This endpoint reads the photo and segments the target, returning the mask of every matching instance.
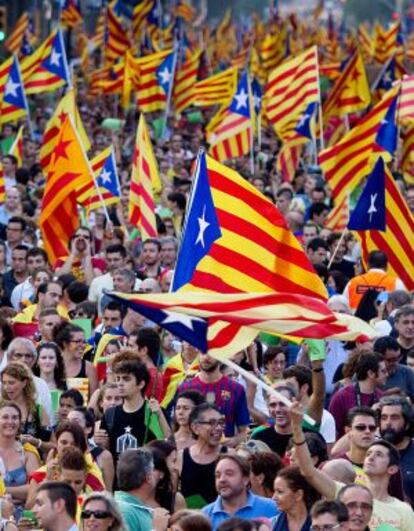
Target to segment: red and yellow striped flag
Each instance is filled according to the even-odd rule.
[[[64,0],[63,6],[61,10],[61,14],[60,19],[63,27],[73,28],[82,23],[83,21],[82,16],[80,10],[79,0]]]
[[[14,27],[9,36],[5,42],[5,46],[10,53],[14,54],[18,54],[21,48],[21,47],[25,33],[29,30],[30,21],[29,16],[26,10],[20,17],[16,23],[15,27]]]
[[[414,120],[414,75],[409,76],[404,76],[401,83],[401,89],[399,101],[398,114],[398,119],[403,123],[407,120]]]
[[[358,29],[357,35],[357,39],[363,55],[365,59],[370,59],[374,52],[374,44],[373,40],[370,35],[368,30],[365,25],[361,24]]]
[[[287,142],[288,143],[283,144],[278,154],[277,159],[277,171],[281,174],[283,181],[291,182],[295,176],[297,168],[298,168],[301,158],[302,151],[305,143],[297,143],[295,144]]]
[[[75,92],[73,88],[66,92],[65,96],[60,101],[56,108],[54,113],[47,124],[44,132],[40,149],[39,158],[40,163],[45,174],[48,174],[50,161],[59,136],[62,125],[69,114],[71,116],[81,140],[84,150],[88,151],[90,147],[90,143],[83,125],[76,103]]]
[[[153,196],[154,187],[153,182],[159,180],[158,170],[143,112],[141,113],[137,131],[135,147],[133,157],[133,167],[130,186],[129,209],[129,222],[140,229],[141,239],[144,240],[148,238],[157,237],[157,231],[155,215],[155,206]]]
[[[278,31],[271,33],[267,33],[260,46],[259,53],[263,69],[267,72],[269,72],[278,66],[284,59],[286,55],[286,44],[287,32],[285,26]]]
[[[9,151],[9,154],[13,155],[17,160],[17,166],[18,168],[22,167],[23,161],[23,134],[24,128],[25,127],[21,126],[18,131],[17,135]]]
[[[371,101],[371,96],[363,60],[359,52],[357,50],[349,60],[340,76],[336,81],[323,106],[323,116],[326,121],[332,116],[342,116],[367,108]]]
[[[198,82],[194,86],[194,105],[199,106],[210,106],[229,102],[233,96],[235,92],[237,84],[237,68],[232,67]]]
[[[138,75],[135,74],[137,81],[136,85],[137,95],[137,101],[140,111],[145,113],[154,112],[165,109],[168,96],[163,87],[159,81],[158,76],[159,70],[163,63],[173,51],[171,49],[149,55],[135,60],[133,68]],[[173,75],[171,71],[169,75]]]
[[[403,144],[402,149],[402,153],[400,163],[404,179],[408,185],[414,185],[414,119],[406,121],[406,123],[402,135]]]
[[[82,187],[84,183],[91,179],[89,163],[70,115],[67,115],[61,127],[52,154],[43,198],[39,223],[41,229],[44,247],[48,255],[50,263],[54,264],[58,258],[68,254],[68,243],[70,238],[79,225],[78,213],[76,199],[76,190]]]
[[[116,15],[111,3],[107,8],[106,33],[106,39],[104,51],[106,63],[112,63],[118,59],[122,59],[131,45],[128,34],[123,26],[121,21]]]
[[[399,87],[395,87],[385,94],[383,98],[364,118],[335,145],[324,150],[319,155],[319,162],[331,189],[333,198],[337,201],[342,201],[345,195],[353,190],[370,171],[374,156],[384,152],[376,143],[377,134],[388,110],[398,95]]]
[[[385,165],[385,207],[386,231],[369,230],[356,232],[360,241],[363,260],[366,266],[368,256],[370,252],[379,249],[387,255],[389,272],[397,276],[402,280],[409,291],[414,290],[414,217],[402,195],[397,184],[386,165]]]
[[[320,101],[318,65],[317,47],[314,46],[303,53],[284,62],[270,74],[265,90],[265,102],[266,116],[278,136],[284,141],[290,138],[296,127],[300,117],[311,103]]]
[[[140,43],[142,35],[142,30],[146,21],[147,17],[153,8],[154,6],[155,0],[142,0],[133,8],[132,21],[133,36],[136,44]]]
[[[401,30],[401,26],[399,20],[388,29],[383,28],[380,24],[376,24],[374,36],[374,59],[381,64],[383,64],[394,55],[399,47],[401,48],[401,44],[399,42],[399,38]]]
[[[350,214],[349,201],[349,197],[347,194],[342,201],[338,202],[334,208],[330,212],[327,217],[325,221],[325,227],[330,229],[335,232],[342,232],[346,230],[349,219]]]
[[[192,104],[194,97],[195,89],[194,87],[197,81],[198,70],[200,62],[201,51],[197,49],[183,64],[177,68],[173,93],[173,99],[176,112],[180,113]]]

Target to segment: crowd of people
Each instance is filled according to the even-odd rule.
[[[322,173],[305,158],[291,183],[282,181],[275,166],[279,147],[273,132],[263,126],[260,148],[256,147],[254,176],[250,172],[249,156],[228,162],[276,205],[327,288],[332,311],[361,316],[377,330],[377,340],[352,342],[333,340],[302,344],[263,334],[248,348],[232,357],[236,363],[275,389],[277,394],[267,393],[212,357],[110,298],[106,291],[160,293],[170,290],[192,178],[192,167],[200,147],[205,145],[206,110],[195,123],[184,113],[179,119],[169,118],[167,140],[152,137],[163,189],[156,199],[158,237],[142,241],[128,221],[129,184],[136,118],[129,116],[120,129],[107,129],[101,125],[113,112],[112,101],[91,99],[81,81],[78,88],[81,116],[92,145],[92,156],[111,143],[115,146],[121,189],[120,203],[109,208],[109,220],[103,208],[81,216],[83,221],[71,238],[67,255],[50,264],[42,245],[38,222],[45,179],[38,158],[46,119],[54,111],[49,102],[37,96],[32,114],[34,137],[24,136],[22,166],[8,151],[18,130],[11,123],[3,127],[1,143],[6,195],[0,210],[0,379],[1,387],[0,424],[1,526],[6,530],[43,528],[52,531],[74,531],[78,526],[89,531],[243,531],[414,530],[414,299],[401,281],[387,271],[387,255],[380,249],[371,253],[365,270],[359,246],[352,232],[343,237],[324,225],[333,204]],[[409,207],[414,213],[414,187],[395,174]]]

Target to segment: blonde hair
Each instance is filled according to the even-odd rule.
[[[29,412],[34,413],[37,407],[36,402],[36,390],[32,374],[31,373],[27,366],[20,362],[9,362],[1,373],[1,380],[5,374],[21,382],[26,381],[26,385],[23,390],[23,393]],[[9,399],[3,385],[0,393],[4,400],[9,400]]]
[[[110,514],[114,521],[109,527],[108,531],[127,531],[127,529],[122,516],[115,501],[113,497],[109,492],[104,491],[102,492],[89,494],[84,500],[82,506],[82,510],[84,510],[88,503],[95,500],[104,502],[106,506],[106,509]],[[82,521],[81,529],[84,529]]]

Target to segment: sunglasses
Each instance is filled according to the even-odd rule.
[[[111,515],[109,512],[100,510],[93,511],[91,510],[85,510],[81,512],[81,518],[84,519],[88,519],[92,517],[92,516],[97,519],[105,519],[110,517]]]
[[[372,433],[376,431],[376,426],[374,425],[356,425],[352,427],[354,428],[358,431],[363,432],[361,431],[366,431],[367,429]]]

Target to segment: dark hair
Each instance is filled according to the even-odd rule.
[[[176,401],[176,402],[181,398],[187,399],[193,402],[195,406],[199,406],[201,404],[205,402],[205,397],[199,392],[198,391],[189,389],[189,390],[182,391],[182,392],[178,394]]]
[[[65,391],[60,395],[59,402],[63,399],[67,398],[72,400],[75,404],[75,406],[83,406],[84,402],[84,399],[82,395],[78,390],[74,389],[67,389],[69,390]]]
[[[166,457],[163,452],[154,446],[146,446],[152,454],[154,465],[154,469],[162,473],[162,478],[157,482],[155,493],[155,499],[159,504],[162,507],[173,513],[174,511],[174,494],[173,483],[170,471],[167,464]]]
[[[51,502],[54,503],[63,498],[67,514],[75,521],[77,510],[77,496],[73,488],[69,485],[63,482],[59,481],[47,481],[42,483],[38,489],[38,492],[45,491],[47,492],[47,495]]]
[[[86,406],[77,406],[72,410],[82,414],[85,420],[86,427],[90,429],[91,430],[89,434],[88,433],[88,437],[92,437],[94,429],[95,421],[95,417],[93,409],[85,407]]]
[[[285,362],[287,358],[287,353],[286,348],[278,346],[270,346],[263,355],[263,366],[265,367],[270,363],[281,353],[285,356]]]
[[[311,239],[308,243],[306,247],[307,250],[311,250],[315,252],[320,248],[324,248],[327,252],[329,249],[329,247],[325,240],[321,238],[317,237]]]
[[[368,263],[368,267],[371,268],[386,269],[388,264],[388,257],[383,251],[377,250],[376,250],[369,252],[367,261]]]
[[[54,328],[53,333],[53,337],[55,341],[59,346],[62,350],[66,344],[70,342],[72,338],[72,334],[79,332],[84,332],[82,328],[78,326],[71,323],[66,322],[62,322]]]
[[[400,346],[396,339],[392,337],[388,336],[384,336],[376,339],[373,346],[374,351],[384,355],[387,350],[398,351],[400,352]]]
[[[372,442],[368,448],[369,449],[374,446],[381,446],[387,449],[388,449],[389,457],[389,465],[387,466],[394,466],[394,465],[398,467],[400,464],[400,454],[398,450],[390,443],[387,441],[383,439],[378,439],[373,442],[373,444]]]
[[[293,197],[293,191],[288,188],[280,188],[276,194],[276,198],[283,196],[289,199],[292,199]]]
[[[148,238],[142,243],[142,247],[143,247],[148,244],[152,244],[158,247],[158,252],[162,251],[161,250],[161,244],[159,240],[155,238]]]
[[[329,459],[328,452],[327,444],[325,440],[321,434],[317,432],[305,432],[304,437],[311,457],[317,457],[316,466],[317,467]],[[293,446],[293,439],[291,438],[288,445],[288,449],[291,449]]]
[[[298,381],[299,387],[301,387],[306,384],[308,385],[308,396],[312,395],[313,391],[312,382],[312,372],[309,368],[302,365],[292,365],[283,371],[283,379],[294,378]]]
[[[401,412],[404,418],[406,425],[405,429],[406,435],[410,437],[410,440],[414,435],[414,414],[413,409],[411,405],[405,397],[397,395],[393,395],[389,396],[384,396],[380,398],[379,405],[379,413],[381,416],[382,410],[385,406],[401,406]]]
[[[162,452],[164,456],[166,459],[170,456],[173,451],[177,451],[177,447],[174,441],[172,440],[156,440],[158,439],[151,441],[146,445],[148,448],[155,448],[161,452]]]
[[[10,217],[7,223],[8,226],[11,223],[19,223],[22,231],[25,231],[27,227],[27,224],[25,219],[19,216],[14,216]]]
[[[405,305],[401,307],[400,307],[396,313],[395,316],[395,321],[398,322],[400,318],[408,316],[414,314],[414,306],[412,305]]]
[[[323,514],[328,513],[336,516],[338,523],[349,522],[349,516],[347,508],[342,502],[335,500],[318,500],[313,506],[310,514],[312,519]]]
[[[18,161],[17,157],[11,154],[7,154],[3,156],[3,160],[5,159],[9,159],[12,164],[16,166],[17,166],[18,162]]]
[[[29,249],[27,254],[26,259],[33,257],[42,256],[42,257],[47,265],[48,263],[48,257],[46,251],[43,249],[38,247],[34,247]]]
[[[318,203],[314,203],[309,207],[308,211],[309,219],[313,220],[314,215],[320,216],[324,211],[329,211],[329,207],[323,203],[321,202],[316,202]]]
[[[215,411],[219,413],[222,415],[221,411],[215,406],[214,405],[207,402],[202,402],[202,403],[196,406],[191,412],[189,418],[189,425],[190,425],[197,422],[205,412],[210,411]]]
[[[6,350],[11,342],[13,340],[14,336],[13,330],[8,321],[4,317],[0,317],[0,328],[2,331],[3,339],[2,337],[1,348],[4,350]]]
[[[338,270],[333,269],[331,270],[329,271],[329,275],[333,279],[335,284],[336,290],[339,293],[343,293],[344,290],[349,280],[349,279],[343,272]],[[335,267],[335,264],[333,264],[333,268]],[[329,281],[329,276],[328,278]]]
[[[107,246],[105,250],[105,253],[108,254],[114,253],[118,253],[125,259],[127,255],[127,252],[125,247],[121,244],[112,244],[108,246]]]
[[[89,301],[85,301],[76,305],[76,306],[73,311],[77,312],[78,311],[82,311],[89,317],[87,318],[91,318],[93,322],[95,321],[98,315],[98,312],[96,303]]]
[[[155,366],[159,366],[160,356],[160,351],[161,343],[159,334],[152,328],[148,327],[143,327],[138,330],[137,337],[137,346],[140,348],[146,347],[148,351],[148,355]]]
[[[132,374],[135,378],[137,384],[144,381],[144,386],[141,391],[143,396],[150,381],[150,374],[146,366],[139,358],[137,354],[131,351],[124,351],[114,357],[112,365],[114,375],[115,374]]]
[[[251,520],[249,520],[239,517],[234,516],[225,520],[217,527],[217,531],[254,531],[256,528],[255,523]],[[179,524],[181,527],[181,520]]]
[[[59,347],[56,343],[52,342],[41,342],[37,347],[37,359],[34,367],[33,368],[33,373],[40,378],[39,356],[42,350],[47,349],[51,349],[55,353],[56,361],[56,365],[54,371],[54,381],[57,389],[64,390],[64,392],[67,388],[66,380],[65,367],[63,357],[61,351]]]
[[[183,193],[179,192],[173,192],[169,194],[168,193],[167,199],[172,202],[176,203],[179,209],[184,211],[186,208],[186,204],[187,202],[186,197]]]
[[[75,446],[79,448],[83,453],[87,451],[87,444],[85,435],[83,429],[79,425],[72,422],[65,421],[65,422],[60,423],[57,427],[55,431],[55,437],[57,442],[63,433],[67,432],[72,434],[74,440]]]
[[[104,313],[106,310],[113,311],[118,311],[122,319],[125,316],[126,312],[126,307],[122,305],[116,301],[109,301],[105,306],[103,310]]]
[[[237,454],[230,454],[224,453],[219,455],[216,463],[216,467],[222,460],[227,459],[231,460],[238,466],[241,473],[243,477],[249,477],[251,468],[249,460]]]
[[[67,274],[62,274],[57,277],[57,281],[61,284],[62,288],[62,290],[64,290],[73,282],[77,280],[75,276],[74,275],[70,273],[65,273]]]
[[[212,531],[212,526],[210,520],[207,516],[200,512],[195,510],[183,509],[183,510],[175,512],[172,516],[170,520],[170,526],[172,522],[177,523],[182,531]]]
[[[85,459],[84,454],[79,448],[73,447],[67,447],[59,458],[59,464],[62,469],[71,470],[80,470],[87,471],[87,465]]]
[[[375,353],[366,353],[364,352],[359,358],[355,366],[355,374],[358,381],[364,381],[368,376],[368,372],[372,371],[376,374],[378,374],[380,364],[382,360],[382,355]]]
[[[349,427],[351,427],[354,420],[357,416],[367,416],[373,418],[377,423],[377,417],[375,412],[370,407],[366,406],[355,406],[349,410],[347,414],[346,425]]]
[[[280,457],[275,452],[257,452],[249,455],[249,461],[252,473],[255,475],[263,474],[263,487],[269,491],[273,491],[274,480],[278,472],[284,466]]]
[[[85,301],[88,297],[89,290],[88,285],[82,282],[76,280],[67,285],[66,292],[71,302],[75,304],[78,304]]]
[[[303,500],[308,511],[312,506],[320,497],[319,493],[310,485],[306,479],[301,473],[299,466],[289,466],[284,468],[283,468],[278,472],[277,477],[285,480],[288,485],[290,489],[295,491],[302,490],[303,492]]]

